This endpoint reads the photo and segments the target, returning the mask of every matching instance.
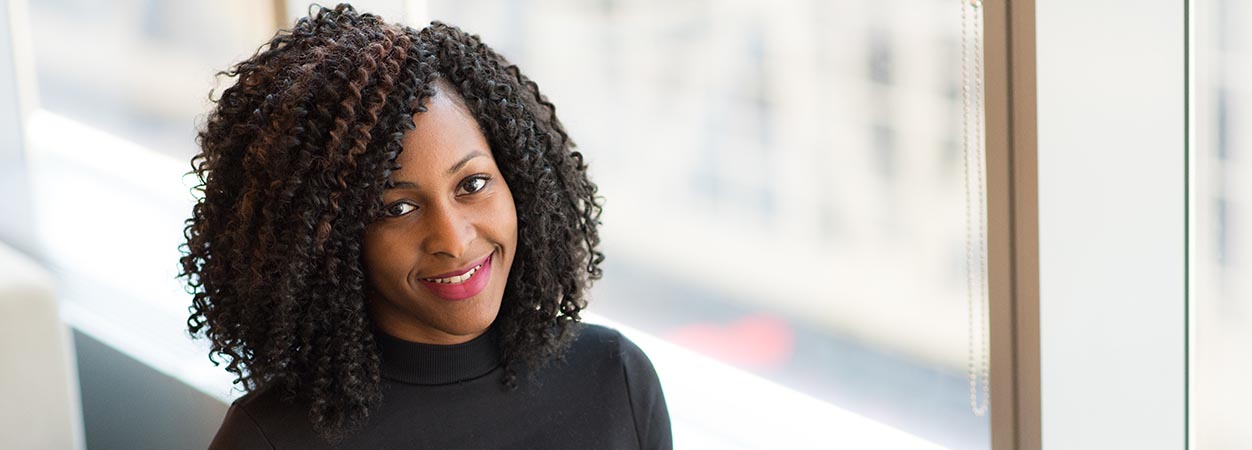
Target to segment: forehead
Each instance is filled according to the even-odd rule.
[[[423,179],[441,178],[449,175],[444,172],[454,164],[471,154],[481,152],[490,156],[490,148],[472,114],[460,99],[448,94],[443,87],[437,85],[436,94],[424,101],[427,111],[415,113],[413,117],[415,128],[406,132],[402,140],[403,149],[397,159],[401,169],[393,173],[393,181],[419,182]]]

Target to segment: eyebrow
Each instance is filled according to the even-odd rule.
[[[487,156],[487,154],[479,150],[474,150],[468,154],[448,169],[447,169],[446,174],[450,176],[462,169],[468,162],[478,157]],[[392,186],[387,189],[405,187],[417,187],[415,183],[406,181],[400,181],[392,184]]]

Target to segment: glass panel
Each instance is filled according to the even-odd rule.
[[[989,449],[988,418],[972,414],[969,400],[965,190],[962,163],[961,2],[932,0],[780,2],[431,0],[428,17],[464,27],[523,68],[549,95],[589,163],[606,201],[602,239],[606,255],[604,279],[596,285],[590,310],[843,408],[954,449]]]
[[[205,2],[130,0],[103,2],[84,0],[39,0],[30,2],[30,17],[40,106],[185,161],[195,154],[194,129],[197,118],[210,109],[206,93],[216,85],[213,73],[249,56],[275,32],[271,3],[241,0]]]
[[[43,260],[55,274],[63,319],[79,330],[162,372],[225,400],[231,386],[226,372],[207,360],[208,341],[187,339],[185,321],[189,299],[183,281],[177,278],[184,223],[193,204],[189,160],[196,151],[195,126],[210,109],[208,93],[217,83],[213,74],[251,55],[276,31],[272,3],[240,0],[186,2],[170,0],[124,0],[105,2],[78,0],[35,0],[19,2],[29,6],[29,23],[38,99],[24,131],[31,190],[32,218]]]
[[[1252,113],[1252,35],[1245,26],[1252,17],[1252,4],[1227,0],[1203,0],[1191,2],[1193,10],[1191,27],[1192,83],[1190,95],[1193,118],[1189,126],[1193,145],[1191,149],[1189,268],[1191,323],[1189,382],[1189,427],[1195,450],[1244,449],[1252,439],[1247,405],[1252,403],[1252,387],[1247,382],[1252,376],[1252,354],[1247,350],[1252,341],[1252,221],[1252,140]]]

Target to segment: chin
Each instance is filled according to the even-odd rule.
[[[446,333],[459,336],[475,335],[484,331],[491,326],[498,316],[499,307],[497,303],[488,314],[486,313],[472,317],[466,317],[453,323],[448,323],[443,329]]]

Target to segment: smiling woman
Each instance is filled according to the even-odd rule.
[[[597,225],[601,207],[586,166],[536,85],[475,37],[439,22],[420,30],[390,24],[342,5],[318,11],[277,34],[263,50],[224,73],[238,80],[222,93],[198,138],[202,151],[192,160],[204,194],[187,223],[183,275],[194,292],[188,327],[211,341],[211,357],[221,357],[247,393],[231,406],[211,448],[548,448],[671,448],[670,421],[657,375],[646,354],[614,329],[580,323],[590,283],[600,277]]]
[[[383,192],[383,218],[368,226],[364,235],[363,260],[369,282],[379,294],[370,299],[370,314],[378,327],[389,334],[412,341],[457,345],[480,335],[497,316],[517,244],[517,220],[513,197],[492,156],[477,149],[489,147],[473,116],[451,86],[441,80],[435,83],[435,95],[427,100],[427,111],[414,116],[415,129],[405,135],[402,153],[396,158],[400,168],[392,173],[393,184]]]

